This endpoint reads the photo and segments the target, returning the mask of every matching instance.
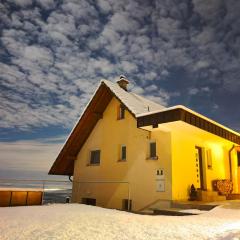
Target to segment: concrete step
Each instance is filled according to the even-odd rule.
[[[240,199],[240,194],[236,194],[232,193],[234,194],[230,194],[227,196],[226,197],[227,200],[236,200]]]
[[[139,213],[143,215],[154,215],[154,211],[151,209],[148,209],[144,210],[141,211],[136,213]]]
[[[219,195],[216,200],[217,201],[226,201],[227,200],[226,196],[222,195]]]
[[[173,201],[171,205],[172,208],[183,209],[193,209],[204,210],[208,211],[212,209],[218,205],[212,204],[205,204],[204,202],[198,201],[185,201],[187,202],[179,201]]]
[[[176,201],[164,200],[160,200],[155,202],[147,207],[137,212],[137,213],[145,215],[173,215],[179,216],[188,215],[194,214],[191,212],[192,211],[180,212],[183,210],[195,209],[203,211],[208,211],[212,209],[218,205],[214,204],[210,204],[209,202],[199,201],[187,201],[189,200],[183,201]],[[219,198],[219,201],[224,201],[224,196],[217,196],[214,196],[214,199],[212,198],[213,201],[217,201],[217,197]],[[197,215],[199,213],[193,213]]]
[[[153,209],[154,215],[160,215],[175,216],[180,216],[193,215],[197,215],[196,213],[182,212],[180,211],[184,209],[174,208],[170,208],[168,209]]]
[[[217,193],[219,192],[213,191],[208,191],[198,190],[197,192],[198,200],[206,202],[209,202],[222,201],[226,200],[226,196],[222,196]]]

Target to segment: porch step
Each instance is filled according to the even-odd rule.
[[[175,216],[194,215],[203,213],[203,211],[208,211],[212,209],[218,205],[214,204],[211,204],[206,202],[200,201],[187,201],[189,200],[183,201],[168,201],[160,200],[155,202],[149,206],[135,213],[146,215],[166,215]]]
[[[155,215],[159,215],[174,216],[181,216],[192,215],[196,215],[196,213],[185,212],[181,212],[182,210],[183,209],[174,208],[170,208],[168,209],[153,209],[154,216]]]
[[[208,191],[198,190],[197,193],[197,198],[199,201],[210,202],[220,201],[224,201],[226,200],[226,196],[220,195],[219,196],[218,192],[214,191]]]
[[[173,201],[171,205],[172,208],[185,209],[183,210],[188,209],[195,209],[208,211],[212,209],[218,205],[210,204],[212,205],[204,203],[199,201],[195,201],[191,202],[189,201],[183,202],[185,201]]]

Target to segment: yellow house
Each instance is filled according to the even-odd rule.
[[[70,135],[49,172],[52,174],[73,176],[73,184],[72,201],[95,205],[103,207],[138,211],[156,203],[167,205],[174,201],[181,200],[188,200],[192,183],[197,190],[197,200],[210,201],[222,200],[227,198],[218,194],[227,194],[228,199],[240,196],[240,134],[208,118],[180,105],[168,108],[162,106],[127,90],[128,81],[123,75],[116,84],[106,80],[102,81]]]

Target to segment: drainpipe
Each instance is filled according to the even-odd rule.
[[[235,147],[235,145],[233,145],[231,149],[229,151],[229,163],[230,177],[231,182],[232,180],[232,162],[231,153]]]
[[[73,182],[73,181],[72,177],[74,176],[69,175],[68,178],[69,176],[69,181],[72,182]]]

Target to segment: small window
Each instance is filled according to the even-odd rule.
[[[240,152],[237,152],[237,155],[238,167],[240,167]]]
[[[124,105],[121,104],[119,107],[118,112],[118,120],[124,119],[125,117],[125,109]]]
[[[207,159],[207,163],[208,169],[212,169],[212,153],[211,149],[207,149],[206,151]]]
[[[120,161],[126,161],[126,156],[127,152],[126,145],[121,145],[120,154]]]
[[[81,203],[84,204],[89,205],[96,206],[96,199],[90,198],[82,198],[82,199]]]
[[[91,150],[90,161],[90,165],[99,165],[100,163],[100,150],[93,150],[92,152]]]
[[[122,201],[122,210],[127,211],[131,211],[132,209],[132,200],[124,199]]]
[[[150,159],[157,159],[156,146],[156,142],[155,141],[151,141],[149,147],[150,157],[149,155]]]

